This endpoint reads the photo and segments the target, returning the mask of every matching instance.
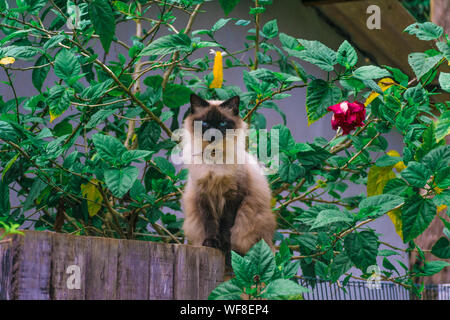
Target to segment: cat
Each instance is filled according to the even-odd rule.
[[[271,208],[271,190],[262,169],[254,157],[248,153],[242,140],[248,125],[239,117],[239,107],[240,99],[238,95],[225,101],[205,100],[193,93],[190,98],[191,106],[190,114],[184,120],[184,128],[189,134],[189,138],[185,138],[183,152],[188,153],[188,164],[189,174],[182,198],[185,215],[183,229],[186,237],[192,245],[213,247],[224,251],[229,265],[230,249],[243,255],[259,240],[264,239],[269,246],[273,249],[273,237],[276,227],[276,220]],[[218,133],[217,137],[210,134],[212,143],[203,139],[212,131]],[[197,120],[197,128],[201,128],[200,135],[195,136],[194,128]],[[195,142],[200,146],[200,152],[193,152]],[[209,150],[209,161],[198,163],[199,158],[204,161]],[[226,155],[231,152],[233,160],[230,164]],[[230,129],[240,132],[232,136]],[[244,159],[244,163],[237,161],[238,156]],[[218,156],[222,156],[220,162]]]

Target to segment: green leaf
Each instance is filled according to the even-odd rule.
[[[176,51],[183,52],[189,52],[191,49],[191,39],[186,34],[181,33],[175,34],[163,36],[155,40],[147,46],[141,51],[140,56],[160,55],[164,55],[172,53]]]
[[[450,92],[450,73],[447,73],[441,72],[439,76],[439,82],[442,89],[448,92]]]
[[[86,125],[86,129],[90,129],[95,127],[99,125],[99,124],[110,116],[118,111],[118,109],[114,109],[110,110],[106,109],[102,109],[93,114],[90,119]]]
[[[409,162],[407,168],[405,169],[401,172],[401,176],[411,185],[420,188],[424,187],[431,175],[431,171],[424,165],[420,163],[414,161],[410,161],[412,162]]]
[[[394,271],[398,273],[398,272],[395,266],[385,257],[382,264],[385,269],[392,271]]]
[[[0,119],[0,138],[4,140],[6,140],[15,141],[17,137],[17,133],[13,126],[8,122],[2,121]]]
[[[353,72],[353,76],[356,78],[360,80],[369,80],[387,77],[391,76],[390,72],[386,70],[376,66],[362,66],[357,69]]]
[[[285,299],[291,296],[297,296],[309,292],[309,290],[299,285],[293,281],[285,279],[277,279],[277,280],[270,282],[265,288],[260,296],[266,299]]]
[[[256,273],[256,267],[252,262],[236,253],[237,252],[231,251],[231,261],[233,270],[236,278],[236,282],[241,286],[246,287],[250,287],[254,282],[254,277]]]
[[[78,60],[73,52],[66,49],[62,49],[58,54],[55,59],[54,68],[55,75],[62,79],[66,81],[66,82],[73,77],[77,76],[81,70],[81,66]]]
[[[331,280],[334,281],[338,280],[341,276],[342,275],[348,271],[352,266],[353,265],[349,257],[343,252],[341,252],[333,258],[333,260],[330,266],[330,272]]]
[[[433,246],[431,252],[434,255],[439,258],[444,259],[450,259],[450,241],[445,237],[441,237]]]
[[[268,282],[272,277],[274,273],[276,264],[275,263],[275,259],[273,254],[270,248],[264,240],[261,240],[255,244],[247,253],[244,257],[249,260],[255,265],[256,269],[255,274],[259,276],[261,282]]]
[[[225,19],[221,18],[215,23],[211,29],[212,32],[216,32],[217,31],[226,25],[231,19],[232,18]]]
[[[214,289],[208,297],[208,300],[242,300],[241,296],[243,292],[241,288],[235,284],[233,280],[230,280],[223,283],[222,283]]]
[[[340,46],[337,52],[337,62],[348,69],[352,67],[357,63],[358,59],[356,51],[346,39]]]
[[[441,52],[443,53],[444,57],[448,60],[450,60],[450,44],[446,41],[444,42],[437,42],[436,45]]]
[[[446,267],[450,266],[450,263],[449,263],[445,261],[428,261],[427,263],[426,261],[423,270],[423,274],[426,276],[430,276],[435,274],[439,272]]]
[[[378,238],[373,232],[367,231],[360,232],[356,232],[352,233],[345,237],[344,242],[345,251],[353,263],[360,269],[364,272],[366,272],[367,268],[372,265],[376,265],[376,259],[378,252]]]
[[[427,228],[433,219],[436,215],[436,207],[432,201],[428,199],[424,199],[418,195],[414,195],[407,200],[402,208],[402,212],[401,217],[402,223],[403,239],[405,243],[416,238],[418,236]]]
[[[435,123],[435,134],[436,142],[438,142],[445,137],[450,134],[450,110],[441,114],[441,115]]]
[[[308,84],[307,90],[306,101],[306,105],[308,120],[308,126],[324,116],[328,112],[327,109],[330,106],[339,103],[342,97],[341,91],[338,87],[331,85],[325,81],[320,79],[315,79]]]
[[[124,164],[128,164],[134,161],[142,159],[152,154],[154,152],[143,150],[128,150],[122,154],[121,158],[121,162]]]
[[[285,48],[290,49],[294,49],[300,46],[299,42],[295,38],[284,33],[280,33],[279,35],[279,39],[284,49]]]
[[[32,74],[32,83],[35,88],[40,92],[43,84],[47,76],[50,69],[50,65],[42,67],[33,69]],[[34,66],[36,66],[35,67],[44,65],[48,63],[49,61],[46,56],[42,55],[42,56],[38,58]]]
[[[391,167],[398,163],[399,162],[403,161],[402,157],[394,157],[386,154],[379,158],[375,163],[376,166],[381,167]]]
[[[159,170],[170,177],[174,177],[175,175],[175,169],[173,165],[167,159],[160,157],[156,157],[154,160],[155,163]]]
[[[429,72],[442,58],[442,54],[430,57],[425,53],[412,53],[408,55],[408,61],[410,65],[418,79],[422,78],[425,74]]]
[[[46,51],[54,47],[58,46],[58,44],[63,42],[67,37],[67,36],[63,34],[59,34],[50,38],[44,45],[43,48]]]
[[[435,177],[435,182],[439,188],[444,189],[450,187],[450,167],[446,167],[438,171]]]
[[[107,80],[96,84],[91,85],[87,87],[82,91],[81,96],[85,99],[95,100],[99,98],[105,94],[112,84],[113,82],[112,78]]]
[[[304,50],[299,51],[295,50],[285,49],[291,55],[298,58],[311,63],[326,71],[330,72],[334,70],[334,65],[337,63],[336,52],[326,46],[318,41],[312,41],[301,39],[299,39],[300,44],[304,47]]]
[[[56,85],[50,88],[49,93],[47,100],[47,104],[49,105],[49,109],[51,114],[56,117],[61,115],[70,105],[70,100],[71,92],[67,87]]]
[[[0,182],[0,211],[2,215],[4,215],[8,216],[10,212],[10,191],[7,183],[3,181],[3,177]]]
[[[16,59],[26,60],[30,60],[32,58],[37,54],[40,53],[44,54],[45,53],[42,49],[30,46],[18,46],[14,45],[12,46],[4,47],[0,49],[0,56],[9,57],[13,57]]]
[[[291,163],[287,162],[288,163],[283,163],[280,167],[279,171],[279,175],[282,180],[291,183],[295,181],[300,177],[304,176],[305,172],[305,169],[301,166],[295,163]]]
[[[116,197],[120,199],[128,192],[133,185],[137,178],[139,174],[139,170],[135,167],[130,166],[121,169],[113,168],[105,170],[104,175],[106,184],[108,188],[112,193]]]
[[[449,145],[445,145],[432,150],[426,155],[422,158],[422,163],[429,168],[432,172],[436,172],[445,168],[449,165],[450,161],[450,147]]]
[[[439,38],[443,33],[443,28],[431,22],[427,22],[423,23],[415,23],[408,26],[408,27],[403,31],[415,36],[421,40],[433,40]]]
[[[94,28],[95,32],[99,35],[102,46],[106,52],[108,52],[113,38],[115,34],[115,27],[116,29],[114,14],[108,0],[94,0],[89,3],[88,11],[89,9],[89,16]]]
[[[404,198],[400,196],[389,194],[380,194],[382,195],[377,195],[366,198],[361,201],[359,205],[359,209],[361,210],[372,207],[379,209],[377,213],[381,215],[392,210],[396,207],[400,205],[404,202]]]
[[[163,100],[164,104],[171,108],[178,108],[183,105],[190,101],[190,96],[192,92],[188,87],[182,85],[176,84],[168,84],[163,92]]]
[[[157,144],[161,134],[161,127],[156,123],[152,121],[146,121],[137,131],[138,141],[138,145],[140,149],[149,150],[153,150]]]
[[[339,222],[345,222],[347,223],[352,222],[353,219],[347,214],[338,210],[326,209],[328,210],[324,210],[320,211],[311,227],[311,230],[323,227],[332,224]]]
[[[127,150],[123,144],[117,139],[111,136],[97,133],[97,134],[93,135],[92,138],[94,144],[97,152],[102,159],[111,163],[114,165],[115,164],[121,163],[122,156]]]
[[[219,3],[226,16],[233,10],[240,1],[241,0],[219,0]]]
[[[277,36],[278,34],[278,28],[276,19],[275,19],[268,22],[263,26],[262,31],[263,34],[266,38],[271,39]]]

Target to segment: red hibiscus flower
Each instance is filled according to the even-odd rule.
[[[365,105],[359,102],[352,102],[345,101],[338,104],[330,106],[326,109],[334,113],[331,121],[332,129],[337,130],[339,126],[343,129],[343,134],[348,134],[357,127],[363,126],[366,114]]]

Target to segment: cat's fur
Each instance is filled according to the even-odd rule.
[[[182,201],[185,214],[185,221],[183,227],[185,235],[190,243],[198,246],[202,245],[219,248],[228,254],[231,249],[244,255],[257,241],[264,239],[272,248],[272,240],[276,225],[276,221],[271,209],[271,192],[267,181],[257,161],[245,151],[245,145],[240,145],[235,141],[235,152],[239,151],[244,152],[246,160],[254,159],[252,164],[247,161],[243,164],[226,164],[224,154],[224,164],[188,164],[189,172],[188,181],[184,191]],[[227,129],[247,129],[246,123],[239,117],[239,96],[234,97],[225,101],[206,101],[193,94],[191,98],[191,114],[184,120],[184,128],[191,134],[191,138],[184,143],[193,145],[193,120],[202,121],[204,127],[201,129],[214,128],[223,131],[223,122]],[[202,146],[203,153],[208,142],[203,141]],[[227,140],[224,134],[223,144],[225,146]],[[217,125],[222,122],[222,126]]]

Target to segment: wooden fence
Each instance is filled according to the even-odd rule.
[[[224,270],[224,258],[222,253],[212,248],[177,245],[140,241],[78,236],[48,232],[26,231],[25,236],[15,235],[0,242],[0,300],[21,299],[59,300],[64,299],[122,299],[137,299],[141,300],[154,299],[206,299],[211,291],[223,280]]]

